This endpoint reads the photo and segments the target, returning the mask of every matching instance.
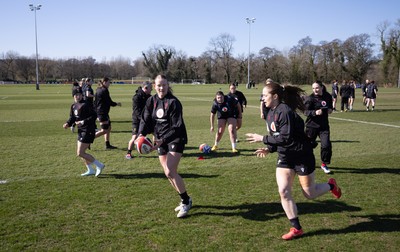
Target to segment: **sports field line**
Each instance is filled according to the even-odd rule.
[[[387,124],[362,121],[350,119],[339,118],[335,117],[329,116],[329,119],[332,119],[345,121],[357,123],[360,123],[372,125],[384,126],[387,127],[400,128],[400,126],[396,125]],[[205,101],[209,102],[209,100],[199,98],[189,97],[184,97],[186,98],[194,100]],[[245,108],[253,108],[260,109],[260,107],[258,106],[249,105]]]
[[[387,124],[371,122],[355,120],[351,119],[339,118],[330,116],[329,119],[341,120],[344,121],[360,123],[374,125],[383,126],[387,127],[400,128],[400,126],[396,125]]]

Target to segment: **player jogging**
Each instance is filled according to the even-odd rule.
[[[332,145],[330,139],[330,132],[329,121],[328,116],[333,112],[332,103],[332,96],[326,92],[325,86],[319,81],[312,84],[312,89],[313,93],[306,98],[305,105],[305,109],[304,113],[307,118],[306,121],[306,134],[310,139],[312,143],[313,147],[318,145],[316,141],[317,135],[320,139],[321,149],[321,158],[322,162],[320,168],[327,174],[331,173],[327,165],[331,163],[332,149]]]
[[[251,143],[258,142],[263,142],[267,148],[259,148],[254,153],[259,157],[265,157],[268,153],[278,152],[276,176],[282,206],[292,227],[288,233],[283,235],[281,239],[289,240],[303,235],[303,230],[300,224],[297,211],[297,207],[292,196],[292,189],[295,176],[297,173],[303,194],[308,199],[313,199],[326,193],[330,190],[336,199],[341,197],[341,191],[333,178],[329,179],[328,183],[315,184],[315,159],[311,145],[307,137],[304,132],[304,120],[294,111],[297,109],[304,112],[304,104],[301,95],[304,91],[297,87],[288,85],[284,86],[274,82],[271,82],[264,87],[262,92],[265,105],[270,109],[267,115],[267,126],[269,134],[265,136],[253,133],[246,134],[247,138]]]
[[[77,155],[83,160],[88,170],[80,176],[86,176],[95,175],[96,177],[100,175],[105,166],[104,164],[97,160],[91,155],[86,152],[90,144],[93,143],[95,136],[95,128],[96,114],[92,106],[83,101],[83,97],[81,89],[74,89],[73,92],[74,102],[71,106],[70,112],[70,116],[66,123],[62,125],[65,130],[75,123],[78,128]],[[93,168],[93,165],[96,169],[96,172]]]
[[[95,98],[95,107],[97,111],[98,119],[100,123],[101,130],[96,133],[96,138],[100,136],[104,135],[105,145],[106,150],[114,149],[118,148],[111,145],[110,142],[111,123],[109,115],[110,107],[113,106],[121,106],[121,103],[115,102],[111,99],[109,91],[110,81],[109,77],[105,77],[102,81],[100,81],[99,85],[96,91]]]
[[[184,181],[177,171],[179,163],[188,140],[186,129],[183,118],[183,110],[181,102],[174,96],[165,75],[158,75],[155,79],[155,86],[156,94],[147,99],[145,107],[142,114],[138,134],[144,136],[153,132],[155,139],[154,144],[154,149],[157,149],[161,166],[163,167],[164,173],[169,180],[172,186],[179,194],[181,198],[181,203],[175,209],[178,218],[186,217],[192,206],[192,201],[187,193]]]

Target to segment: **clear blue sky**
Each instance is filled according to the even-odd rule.
[[[235,37],[233,56],[247,55],[248,51],[249,26],[245,21],[245,17],[255,17],[256,21],[251,27],[251,52],[256,53],[265,46],[284,51],[296,45],[300,39],[309,36],[315,45],[323,40],[328,41],[339,38],[343,41],[352,36],[366,33],[370,35],[373,42],[379,44],[376,27],[384,21],[395,22],[400,18],[400,0],[338,0],[332,1],[322,0],[198,0],[33,0],[1,0],[0,53],[14,51],[23,56],[35,56],[34,12],[30,11],[28,4],[42,4],[42,8],[37,13],[39,56],[55,59],[64,59],[72,57],[84,58],[91,56],[100,62],[122,56],[133,60],[141,56],[141,51],[146,51],[154,45],[163,45],[170,46],[191,56],[199,56],[208,49],[210,39],[222,33],[227,33]]]

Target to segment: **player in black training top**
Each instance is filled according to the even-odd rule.
[[[244,94],[240,91],[238,91],[236,86],[235,83],[231,83],[229,87],[230,91],[227,95],[232,97],[238,100],[239,105],[240,104],[242,115],[242,117],[237,117],[237,121],[236,130],[238,130],[240,129],[242,125],[242,121],[244,109],[242,108],[246,108],[247,104],[247,100]],[[237,137],[236,140],[237,142]]]
[[[147,99],[145,107],[142,114],[138,134],[145,136],[152,132],[155,137],[154,147],[158,152],[160,164],[162,165],[164,172],[173,187],[179,194],[181,198],[181,203],[175,209],[178,218],[186,217],[192,205],[192,201],[187,193],[184,181],[178,173],[178,165],[182,156],[187,140],[187,133],[183,117],[183,108],[181,102],[174,96],[165,75],[159,75],[155,78],[154,87],[157,94]]]
[[[283,235],[281,239],[289,240],[303,235],[303,231],[299,221],[296,204],[292,196],[292,191],[295,175],[298,175],[303,194],[308,199],[312,199],[324,194],[330,190],[336,199],[341,197],[341,191],[333,178],[329,179],[328,183],[318,184],[315,183],[315,159],[311,145],[304,131],[304,121],[295,111],[298,109],[304,112],[304,104],[301,95],[304,91],[297,87],[288,85],[284,86],[274,82],[269,82],[263,89],[263,99],[265,106],[269,108],[267,116],[267,128],[270,133],[265,136],[253,133],[246,134],[247,138],[251,143],[258,142],[263,142],[267,148],[259,148],[254,153],[259,157],[264,157],[268,154],[274,152],[278,153],[276,176],[282,206],[292,226],[289,232]]]
[[[128,150],[126,155],[126,159],[132,159],[133,157],[131,153],[134,145],[134,142],[138,136],[137,133],[139,129],[141,115],[144,108],[147,100],[151,95],[152,88],[152,84],[151,83],[146,81],[136,90],[135,94],[132,98],[132,135],[131,139],[128,144]]]
[[[212,151],[216,151],[218,149],[218,145],[222,137],[227,124],[232,148],[232,153],[238,153],[238,150],[236,148],[236,130],[237,118],[241,118],[242,116],[240,105],[237,99],[229,96],[225,96],[222,91],[218,91],[215,96],[211,109],[210,120],[211,125],[210,130],[212,132],[214,131],[214,127],[215,115],[217,114],[218,121],[217,119],[218,128],[215,137],[215,142],[212,148]]]
[[[85,176],[93,175],[97,176],[100,175],[104,167],[104,164],[97,160],[91,155],[86,152],[90,144],[93,143],[95,136],[95,129],[96,113],[91,105],[87,104],[83,99],[82,91],[79,89],[74,89],[73,92],[74,102],[71,106],[70,112],[70,116],[66,123],[62,125],[65,130],[75,123],[77,125],[78,129],[77,155],[83,160],[87,168],[87,172],[80,175]],[[97,171],[94,171],[93,167],[94,165]]]
[[[100,122],[101,131],[96,132],[96,138],[100,136],[104,135],[104,138],[106,146],[106,150],[117,148],[111,145],[110,142],[111,123],[109,115],[110,107],[121,106],[121,103],[115,102],[111,99],[109,91],[110,81],[109,77],[105,77],[101,82],[100,80],[99,86],[96,91],[95,98],[95,106],[98,117],[98,121]]]
[[[317,135],[320,139],[321,149],[321,169],[329,175],[330,171],[327,165],[331,162],[332,151],[332,147],[330,139],[330,131],[328,115],[332,113],[333,109],[332,104],[332,96],[326,91],[326,87],[319,81],[312,84],[312,89],[313,93],[305,99],[305,109],[304,113],[307,118],[306,121],[306,128],[305,132],[310,139],[314,148],[318,145],[316,141]]]

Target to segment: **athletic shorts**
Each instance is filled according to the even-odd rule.
[[[163,156],[161,155],[165,155],[169,152],[172,152],[183,153],[185,146],[185,144],[179,139],[175,139],[175,140],[169,143],[163,143],[158,149],[158,155]]]
[[[82,131],[78,130],[78,141],[82,143],[85,143],[90,144],[94,142],[95,136],[95,131],[88,131],[90,132]]]
[[[109,115],[107,114],[98,114],[98,120],[99,122],[110,121]]]
[[[315,165],[316,163],[314,155],[307,155],[307,157],[301,157],[291,160],[290,160],[283,155],[278,155],[277,166],[277,167],[282,168],[287,168],[295,170],[296,174],[300,176],[305,176],[310,174],[315,171]]]
[[[132,135],[136,135],[138,134],[138,130],[139,128],[140,122],[132,122]]]

